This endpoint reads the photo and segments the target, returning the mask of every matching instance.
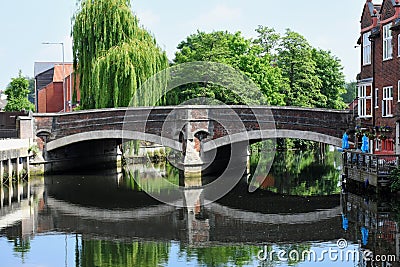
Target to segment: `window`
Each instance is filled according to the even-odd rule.
[[[394,141],[391,139],[389,139],[381,140],[377,138],[376,141],[376,145],[375,149],[376,151],[389,152],[393,152],[394,150]]]
[[[398,100],[396,101],[400,102],[400,79],[398,82],[398,92],[397,90]]]
[[[377,88],[375,88],[375,108],[379,108],[379,89]]]
[[[391,28],[391,23],[390,23],[383,26],[383,60],[387,60],[392,58],[392,36],[390,26]]]
[[[377,151],[381,151],[382,149],[382,141],[380,139],[376,138],[375,141],[376,139],[375,150]]]
[[[398,36],[398,57],[400,57],[400,33]]]
[[[363,34],[363,43],[362,41],[363,49],[363,65],[366,65],[371,64],[371,40],[370,42],[369,37],[371,33],[372,32],[368,32]]]
[[[385,87],[383,88],[383,92],[382,111],[382,117],[391,117],[392,115],[393,96],[393,87]]]
[[[358,113],[361,118],[372,117],[372,85],[370,84],[367,84],[363,85],[359,85],[358,88]]]

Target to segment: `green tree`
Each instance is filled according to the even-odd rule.
[[[288,29],[285,34],[281,39],[278,49],[278,66],[282,69],[283,77],[287,78],[289,82],[289,90],[286,96],[286,104],[289,106],[300,106],[307,107],[326,106],[327,98],[320,91],[321,85],[322,87],[321,81],[316,74],[316,64],[313,58],[312,48],[305,38],[301,35]]]
[[[150,92],[138,92],[140,86],[151,76],[168,66],[168,60],[165,53],[156,44],[154,37],[138,25],[138,20],[132,12],[129,0],[84,0],[80,2],[80,7],[73,19],[74,24],[72,28],[74,68],[79,77],[81,94],[81,104],[84,109],[93,108],[127,106],[132,98],[136,95],[135,104],[140,105],[145,105],[152,101],[153,95],[162,94],[163,86],[154,86]]]
[[[357,82],[353,81],[352,82],[346,83],[345,87],[346,91],[344,94],[342,94],[343,101],[346,103],[351,103],[356,97],[356,90]]]
[[[284,98],[285,84],[279,69],[272,66],[271,55],[263,53],[264,49],[260,44],[253,44],[250,39],[245,39],[239,31],[233,34],[226,31],[216,31],[209,33],[198,31],[197,33],[189,36],[177,46],[178,50],[175,56],[174,62],[178,64],[197,61],[208,61],[226,64],[240,71],[245,74],[256,84],[257,84],[264,95],[264,99],[260,99],[258,103],[267,103],[275,105],[284,105]],[[204,83],[181,87],[170,94],[169,99],[169,104],[176,104],[195,97],[203,96],[217,99],[227,104],[244,104],[243,99],[226,88],[208,83]]]
[[[29,84],[28,89],[29,89],[28,100],[33,104],[35,104],[35,97],[36,99],[35,90],[35,79],[33,78],[26,77],[28,80]]]
[[[21,75],[22,73],[20,69],[18,77],[12,79],[11,83],[6,87],[5,93],[7,96],[7,103],[4,110],[8,111],[34,110],[34,106],[28,99],[28,94],[30,93],[29,88],[29,81]]]
[[[281,38],[280,34],[276,32],[273,28],[270,28],[265,26],[259,25],[257,29],[255,30],[258,34],[258,37],[252,42],[259,45],[263,48],[263,53],[268,54],[272,54],[277,51],[275,51],[279,43],[280,38]]]
[[[321,81],[320,91],[326,98],[326,105],[317,105],[317,107],[329,108],[336,109],[342,109],[346,107],[346,105],[343,101],[342,96],[346,91],[345,86],[345,78],[343,72],[343,67],[340,61],[337,57],[333,56],[330,51],[325,51],[321,49],[315,49],[315,47],[312,51],[312,57],[316,64],[316,68],[315,73]]]

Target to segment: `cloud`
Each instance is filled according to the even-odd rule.
[[[231,7],[224,5],[218,5],[214,7],[214,8],[203,14],[198,18],[196,19],[195,23],[201,25],[214,25],[217,23],[227,22],[238,19],[242,16],[242,13],[240,8]]]

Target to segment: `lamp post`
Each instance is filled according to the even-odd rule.
[[[63,107],[63,111],[66,112],[66,102],[67,102],[65,82],[65,58],[64,47],[64,43],[62,42],[44,42],[41,44],[52,45],[61,45],[62,47],[62,60],[63,78],[63,103],[64,101]],[[69,106],[71,112],[72,110],[72,89],[71,91],[72,86],[70,86],[70,97]]]

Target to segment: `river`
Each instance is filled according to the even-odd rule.
[[[316,152],[287,151],[277,153],[270,172],[264,176],[259,188],[253,193],[248,192],[248,181],[245,177],[226,195],[214,203],[203,205],[199,202],[191,209],[167,205],[152,198],[145,191],[154,193],[167,192],[172,189],[159,180],[167,180],[172,184],[179,184],[181,177],[179,171],[165,163],[142,165],[131,165],[132,176],[113,170],[99,173],[93,172],[33,177],[28,181],[15,181],[1,186],[0,229],[0,266],[125,266],[338,266],[376,266],[389,263],[397,267],[399,262],[394,262],[399,255],[399,238],[400,204],[391,199],[368,195],[355,191],[343,190],[340,186],[340,153],[333,151],[324,153]],[[253,162],[262,158],[252,157]]]

